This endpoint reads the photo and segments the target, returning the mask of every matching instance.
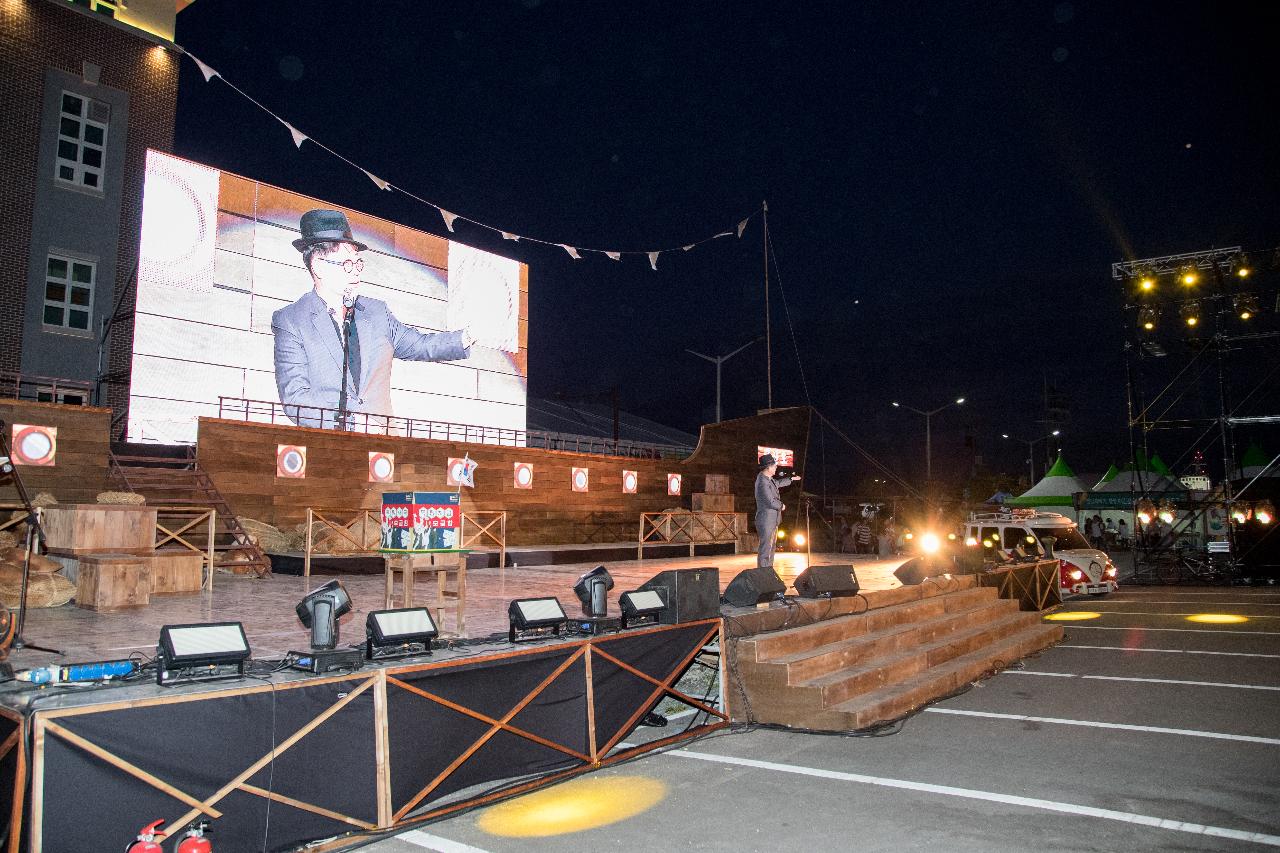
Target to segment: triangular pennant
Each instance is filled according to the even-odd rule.
[[[454,232],[454,222],[458,215],[450,212],[440,207],[439,211],[446,226],[450,232]]]
[[[380,190],[389,190],[390,186],[388,182],[374,175],[366,170],[360,169]]]
[[[556,244],[563,248],[574,260],[580,260],[581,256],[576,248],[565,244]]]
[[[621,252],[613,252],[607,251],[603,253],[611,259],[615,261],[621,261]]]
[[[750,218],[742,220],[737,227],[737,235],[740,239],[747,226],[749,219]]]
[[[682,250],[687,252],[688,251],[694,248],[696,244],[690,244],[682,247]]]
[[[518,235],[512,233],[506,232],[501,232],[501,235],[504,240],[517,241],[521,239]]]
[[[715,235],[713,239],[717,239],[721,237],[731,236],[733,233],[732,229],[728,231],[721,232]]]
[[[289,123],[287,122],[282,122],[289,131],[296,146],[300,148],[303,142],[309,138],[307,135],[298,130]]]
[[[207,83],[215,76],[221,76],[218,72],[188,52],[188,56],[195,62],[202,74]]]
[[[657,262],[660,252],[655,251],[650,253],[649,251],[648,256],[652,269],[656,271],[657,269]]]

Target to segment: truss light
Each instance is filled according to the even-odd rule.
[[[1147,331],[1154,331],[1159,315],[1158,309],[1151,307],[1145,307],[1139,310],[1138,319],[1140,327]]]
[[[1195,327],[1199,322],[1200,307],[1197,301],[1185,303],[1180,310],[1180,315],[1188,327]]]
[[[1194,286],[1198,281],[1198,275],[1191,267],[1185,267],[1182,272],[1180,278],[1182,283],[1187,286]]]
[[[1233,298],[1233,307],[1240,320],[1247,321],[1253,318],[1258,312],[1258,301],[1255,295],[1239,295]]]

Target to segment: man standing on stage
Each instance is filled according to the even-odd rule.
[[[301,237],[293,242],[312,278],[313,289],[272,316],[276,385],[287,415],[297,425],[331,428],[339,424],[334,410],[343,409],[346,413],[393,414],[390,393],[392,359],[446,361],[466,358],[474,340],[468,329],[426,335],[401,323],[381,300],[358,296],[364,262],[360,255],[368,246],[354,239],[346,215],[336,210],[310,210],[300,220]],[[346,389],[343,395],[344,325],[347,329]]]
[[[802,479],[798,476],[774,480],[777,467],[776,459],[769,453],[760,458],[758,466],[759,471],[755,484],[755,494],[756,506],[755,525],[759,536],[758,557],[757,567],[773,568],[777,532],[781,517],[781,512],[786,509],[780,498],[779,489],[787,487],[793,482]]]

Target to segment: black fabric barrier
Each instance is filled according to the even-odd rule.
[[[406,822],[445,803],[475,797],[502,781],[585,767],[630,732],[663,692],[661,684],[674,684],[704,641],[718,629],[717,619],[438,663],[416,664],[266,687],[249,680],[182,697],[156,691],[123,707],[40,710],[34,714],[43,782],[28,801],[38,819],[43,851],[122,850],[142,826],[160,818],[170,824],[194,811],[182,793],[222,813],[211,825],[215,849],[233,851],[290,850],[309,841]],[[378,775],[377,731],[385,708],[387,774]],[[591,667],[595,740],[588,708],[588,661]],[[0,772],[13,774],[16,750],[0,761]],[[379,793],[384,787],[390,803],[379,818]],[[271,761],[268,753],[300,734]],[[610,658],[649,676],[648,681]],[[240,778],[261,760],[263,766]]]

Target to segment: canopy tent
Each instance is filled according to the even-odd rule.
[[[1086,491],[1086,487],[1065,462],[1060,454],[1055,463],[1041,480],[1020,496],[1008,499],[1006,505],[1014,507],[1032,507],[1050,510],[1060,510],[1066,513],[1074,513],[1073,494]]]
[[[1239,470],[1237,479],[1251,479],[1266,471],[1264,477],[1280,477],[1280,464],[1267,468],[1273,457],[1262,450],[1260,446],[1252,442],[1239,461]]]
[[[1095,490],[1097,490],[1114,479],[1119,473],[1119,471],[1114,464],[1112,464],[1093,488]]]

